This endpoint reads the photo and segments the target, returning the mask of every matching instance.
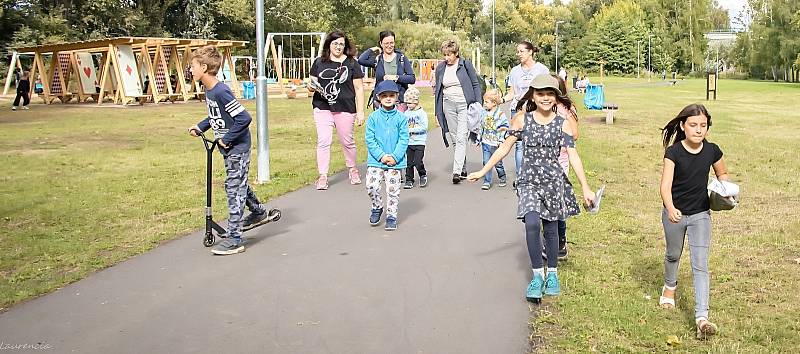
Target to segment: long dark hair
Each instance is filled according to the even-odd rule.
[[[530,87],[527,92],[519,99],[516,107],[516,111],[521,111],[524,107],[526,112],[533,112],[537,108],[533,97],[536,89]],[[561,94],[551,89],[545,89],[543,90],[551,91],[556,95],[557,102],[563,104],[567,109],[571,109],[574,104],[567,94],[566,86],[563,80],[556,76],[558,75],[550,74],[559,80],[559,90],[561,90]],[[554,105],[552,110],[556,111],[557,109],[556,105]]]
[[[518,47],[520,45],[524,46],[526,49],[532,51],[534,55],[535,54],[539,52],[539,48],[533,45],[531,42],[527,41],[521,41],[517,43]]]
[[[396,39],[395,33],[393,31],[389,30],[384,30],[379,33],[379,45],[382,44],[382,40],[385,38],[390,36],[395,38]]]
[[[332,42],[340,38],[345,38],[345,46],[343,52],[346,56],[351,58],[356,56],[356,49],[345,34],[345,33],[339,30],[335,30],[329,33],[328,33],[324,42],[322,51],[321,56],[321,60],[325,62],[330,62],[330,46]]]
[[[686,122],[687,118],[693,116],[702,115],[707,118],[707,126],[710,128],[712,124],[711,116],[705,107],[701,104],[690,104],[682,109],[679,114],[662,128],[663,143],[664,149],[671,145],[686,138],[685,132],[680,129],[680,125]]]
[[[568,94],[566,84],[563,79],[557,75],[551,75],[558,80],[559,84],[559,88],[562,94],[557,96],[557,101],[565,106],[570,111],[574,105],[574,104]]]

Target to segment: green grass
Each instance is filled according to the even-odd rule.
[[[622,105],[615,125],[602,125],[602,113],[581,111],[579,148],[592,185],[607,184],[607,194],[600,215],[583,215],[569,222],[570,258],[559,270],[563,294],[531,312],[531,338],[534,352],[642,352],[663,351],[714,352],[788,352],[800,346],[800,268],[800,240],[796,236],[800,184],[796,183],[800,163],[794,154],[800,137],[800,85],[728,80],[720,81],[718,101],[704,102],[704,80],[684,80],[675,87],[647,85],[646,80],[607,78],[606,100]],[[31,111],[9,112],[9,101],[0,103],[0,123],[6,138],[0,141],[0,162],[7,170],[0,177],[0,226],[5,232],[0,235],[0,307],[6,307],[57,288],[202,227],[203,220],[205,153],[199,141],[186,135],[186,129],[206,113],[204,104],[163,104],[155,107],[97,108],[92,105],[35,105]],[[733,180],[742,185],[742,203],[736,210],[713,214],[711,317],[721,328],[720,336],[710,341],[693,340],[693,296],[687,252],[682,262],[676,311],[663,311],[656,306],[663,275],[663,244],[658,187],[663,150],[660,145],[660,127],[693,101],[705,103],[714,117],[709,139],[721,145]],[[316,176],[314,129],[309,100],[270,99],[271,183],[253,186],[267,200],[312,182]],[[225,216],[222,161],[215,155],[215,214]],[[340,147],[334,143],[331,166],[337,170],[345,168]],[[433,115],[430,90],[423,90],[423,106]],[[667,345],[666,338],[676,334],[682,342],[674,348]],[[363,127],[356,132],[359,146],[363,146]],[[359,161],[364,161],[364,149],[359,149]]]
[[[800,250],[800,241],[797,237],[799,207],[793,203],[800,199],[800,185],[797,181],[800,164],[795,154],[800,138],[800,85],[728,80],[719,82],[718,101],[705,101],[705,80],[686,80],[674,87],[642,85],[646,80],[606,79],[606,100],[620,104],[621,108],[614,125],[601,124],[603,113],[581,110],[579,150],[593,186],[607,185],[602,214],[582,217],[569,221],[568,238],[575,242],[570,251],[571,259],[560,266],[563,295],[532,310],[531,323],[533,352],[642,352],[665,351],[730,353],[735,352],[791,352],[800,347]],[[742,204],[733,211],[712,213],[711,317],[720,327],[720,334],[711,341],[694,340],[694,303],[688,249],[684,250],[680,272],[677,308],[671,312],[658,308],[657,301],[663,281],[664,242],[660,222],[661,203],[658,188],[663,154],[659,129],[686,105],[696,101],[705,104],[713,117],[709,140],[721,145],[733,181],[740,183]],[[669,335],[676,335],[682,342],[673,348],[666,343]],[[582,95],[573,95],[580,102]]]

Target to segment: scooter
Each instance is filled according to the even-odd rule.
[[[202,132],[198,132],[198,136],[202,139],[205,148],[207,152],[206,167],[207,165],[206,182],[206,196],[205,219],[205,235],[203,241],[204,247],[209,247],[213,245],[215,241],[215,237],[223,238],[227,238],[227,230],[213,220],[212,209],[212,172],[213,152],[219,144],[219,139],[209,140]],[[253,225],[242,231],[246,231],[270,222],[278,221],[281,217],[281,213],[279,209],[270,209],[268,212],[268,217],[258,224]]]

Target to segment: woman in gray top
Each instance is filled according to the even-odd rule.
[[[517,103],[522,96],[528,92],[530,84],[534,77],[545,74],[549,74],[549,69],[543,64],[536,61],[536,54],[540,50],[531,43],[526,41],[520,41],[517,46],[516,54],[519,60],[520,64],[514,67],[509,74],[509,79],[510,89],[504,98],[505,101],[512,100],[512,116],[515,116]],[[521,140],[516,144],[515,157],[515,165],[518,176],[522,159],[522,146]]]
[[[452,183],[457,184],[466,177],[465,163],[467,138],[469,134],[468,125],[468,106],[476,102],[482,105],[482,94],[476,71],[471,62],[459,56],[459,44],[453,40],[446,40],[442,43],[441,51],[444,56],[444,62],[437,65],[435,72],[435,110],[437,119],[441,127],[445,145],[449,146],[447,133],[451,131],[455,144],[452,172],[453,176]]]

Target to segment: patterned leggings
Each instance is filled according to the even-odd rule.
[[[397,218],[399,202],[399,197],[401,186],[401,169],[385,169],[374,167],[367,167],[366,188],[372,203],[372,209],[378,209],[383,208],[382,183],[385,181],[387,192],[387,204],[386,208],[387,216]]]
[[[248,177],[250,158],[250,151],[240,154],[230,154],[224,156],[224,160],[226,171],[225,188],[227,196],[229,213],[228,226],[228,236],[238,241],[241,237],[242,232],[243,216],[245,206],[253,212],[262,212],[266,211],[265,207],[260,203],[252,189],[248,183]]]

